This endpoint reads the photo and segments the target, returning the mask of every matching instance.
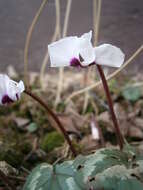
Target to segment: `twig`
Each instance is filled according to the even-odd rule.
[[[59,77],[57,89],[55,103],[54,107],[55,106],[56,107],[60,101],[61,99],[61,95],[63,87],[64,75],[64,68],[62,67],[63,68],[59,68]]]
[[[96,46],[98,42],[99,32],[100,17],[101,15],[101,8],[102,0],[93,0],[93,9],[94,7],[93,14],[93,21],[94,37],[94,46]],[[85,94],[84,102],[83,107],[83,113],[85,112],[88,105],[89,99],[89,91],[86,91]],[[87,80],[87,85],[89,80],[89,79],[91,75],[91,72],[92,70],[90,66],[88,69],[88,72],[85,73]],[[86,83],[85,85],[87,86]]]
[[[25,173],[29,175],[30,173],[30,171],[26,168],[22,166],[19,168],[25,172]]]
[[[68,27],[69,19],[71,8],[72,0],[66,0],[68,1],[67,4],[65,16],[64,23],[63,31],[62,35],[64,38],[67,34],[67,31]]]
[[[15,186],[11,183],[7,176],[0,170],[0,178],[4,183],[9,190],[15,190]]]
[[[57,124],[57,125],[64,136],[65,139],[69,145],[70,148],[74,156],[76,156],[76,152],[68,135],[62,124],[56,115],[48,106],[42,99],[31,92],[30,90],[26,89],[24,92],[35,100],[39,103],[46,109],[48,113],[54,120]]]
[[[26,180],[24,177],[12,176],[11,175],[7,177],[12,180],[22,181],[20,182],[25,182]]]
[[[96,101],[107,110],[109,110],[109,108],[108,104],[106,104],[103,100],[98,97],[96,93],[92,93],[91,95],[92,95],[94,100]]]
[[[49,0],[43,0],[43,1],[40,6],[40,7],[35,16],[32,22],[30,27],[29,28],[27,35],[26,40],[24,51],[24,75],[25,81],[27,85],[28,86],[29,86],[28,73],[28,55],[29,47],[33,31],[36,24],[41,14],[43,9],[48,1]]]
[[[61,94],[63,87],[64,70],[64,68],[60,68],[59,71],[59,78],[57,91],[56,95],[55,106],[60,102]],[[67,0],[67,4],[66,11],[65,15],[64,24],[63,30],[62,37],[65,37],[67,34],[68,25],[70,13],[71,8],[72,0]]]
[[[93,0],[93,33],[94,31],[93,35],[94,39],[94,45],[95,43],[96,33],[97,35],[96,30],[97,25],[96,27],[97,21],[97,9],[98,11],[97,6],[97,0]]]
[[[126,67],[131,63],[132,63],[132,62],[143,50],[143,45],[141,46],[139,46],[141,47],[137,49],[135,53],[134,51],[134,53],[123,65],[123,66],[118,69],[114,72],[108,76],[107,76],[106,80],[109,80],[116,76],[118,74]],[[73,98],[76,96],[86,92],[87,91],[91,90],[101,85],[102,83],[101,79],[100,81],[97,82],[85,88],[78,91],[72,93],[65,101],[67,103]]]
[[[93,13],[94,17],[93,18],[93,24],[94,28],[93,26],[94,30],[94,46],[97,46],[99,34],[99,27],[100,23],[101,11],[102,0],[98,0],[98,2],[97,4],[97,0],[94,0],[93,3],[94,10]]]
[[[60,0],[55,0],[56,13],[56,17],[55,30],[51,40],[51,43],[55,41],[55,40],[61,36],[60,21]],[[45,56],[46,57],[44,57],[40,71],[40,83],[42,88],[44,89],[43,82],[45,70],[48,63],[49,54],[48,53],[48,49]]]
[[[85,71],[84,76],[84,83],[85,87],[88,86],[89,79],[91,75],[91,70],[92,72],[91,68],[93,67],[88,67],[88,69],[87,67],[88,71]],[[90,96],[89,97],[89,92],[86,92],[85,94],[83,106],[83,110],[82,113],[84,114],[87,108]]]
[[[105,78],[105,76],[101,66],[100,65],[96,65],[98,69],[102,82],[106,95],[110,111],[111,115],[115,130],[115,133],[121,150],[123,148],[124,140],[124,139],[121,133],[117,120],[113,107],[113,104],[109,90],[107,82]]]

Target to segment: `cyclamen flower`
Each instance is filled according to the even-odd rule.
[[[48,44],[48,49],[51,62],[51,67],[55,67],[74,66],[78,66],[85,67],[93,64],[97,64],[102,65],[114,67],[119,67],[123,64],[125,56],[123,52],[117,47],[110,44],[104,44],[97,47],[93,47],[91,41],[92,35],[92,31],[88,32],[90,33],[86,33],[79,37],[76,36],[66,37],[49,45]]]
[[[11,103],[19,99],[21,94],[25,89],[23,81],[21,81],[18,83],[12,80],[6,75],[0,74],[0,104],[3,105]]]

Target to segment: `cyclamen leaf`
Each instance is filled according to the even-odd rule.
[[[132,101],[133,102],[138,100],[141,96],[141,92],[139,88],[140,87],[129,87],[125,89],[124,89],[122,93],[124,98],[127,100]]]
[[[47,164],[45,163],[46,164],[41,164],[39,165],[35,168],[33,170],[27,179],[27,180],[24,186],[23,190],[39,190],[40,188],[45,186],[50,187],[52,179],[53,172],[52,169],[52,165]]]
[[[143,188],[142,180],[143,176],[143,160],[139,160],[132,157],[133,151],[127,149],[122,151],[115,149],[108,148],[104,149],[100,149],[93,154],[86,156],[79,155],[74,161],[66,161],[61,164],[52,165],[46,164],[42,164],[38,166],[32,171],[27,180],[23,190],[49,190],[47,189],[54,190],[86,190],[92,189],[97,190],[101,189],[108,190],[142,190]]]
[[[135,163],[136,167],[137,168],[133,168],[133,172],[134,174],[142,179],[143,179],[143,160],[139,160]]]
[[[106,190],[141,190],[143,189],[143,185],[137,178],[132,176],[132,170],[128,169],[124,166],[117,165],[107,169],[101,173],[96,175],[94,180],[88,184],[90,188],[91,186],[95,189],[101,189],[99,188]]]
[[[65,163],[59,164],[53,166],[48,164],[42,164],[38,166],[32,171],[27,180],[25,185],[24,186],[23,190],[48,190],[46,189],[55,190],[59,190],[70,189],[72,190],[71,185],[75,187],[75,190],[80,190],[72,178],[73,174],[73,170],[72,161],[66,161]]]
[[[128,190],[142,190],[143,188],[143,184],[136,179],[131,178],[131,179],[124,180],[120,180],[120,181],[117,187],[117,190],[125,190],[123,189]]]
[[[122,164],[128,165],[128,159],[127,154],[115,149],[100,149],[94,154],[87,156],[78,156],[73,163],[75,170],[74,178],[77,184],[83,189],[86,187],[90,179],[92,179],[94,176],[108,168],[109,168],[115,165],[124,165]]]

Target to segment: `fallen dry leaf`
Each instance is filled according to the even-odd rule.
[[[138,139],[143,139],[143,132],[141,131],[142,130],[134,126],[132,126],[129,128],[128,135],[129,137],[140,138]]]

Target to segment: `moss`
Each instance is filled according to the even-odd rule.
[[[26,155],[27,154],[31,151],[32,151],[32,145],[30,143],[26,142],[21,146],[20,147],[20,151],[24,154]]]
[[[62,145],[64,141],[64,137],[60,134],[55,131],[53,132],[51,132],[45,135],[41,143],[41,147],[44,151],[48,152],[52,151],[55,147],[58,147]]]
[[[85,114],[91,113],[95,113],[93,112],[95,111],[91,103],[89,103],[86,110]]]
[[[82,153],[84,149],[84,145],[81,144],[74,141],[72,143],[75,149],[78,154]]]
[[[109,81],[109,88],[111,93],[113,93],[118,94],[120,91],[119,85],[117,80],[113,79]]]
[[[58,104],[57,107],[57,112],[64,112],[65,111],[65,107],[66,107],[64,103],[65,102],[62,102]]]
[[[20,166],[22,162],[23,155],[11,149],[10,149],[0,152],[0,161],[5,161],[10,165],[16,168]]]

